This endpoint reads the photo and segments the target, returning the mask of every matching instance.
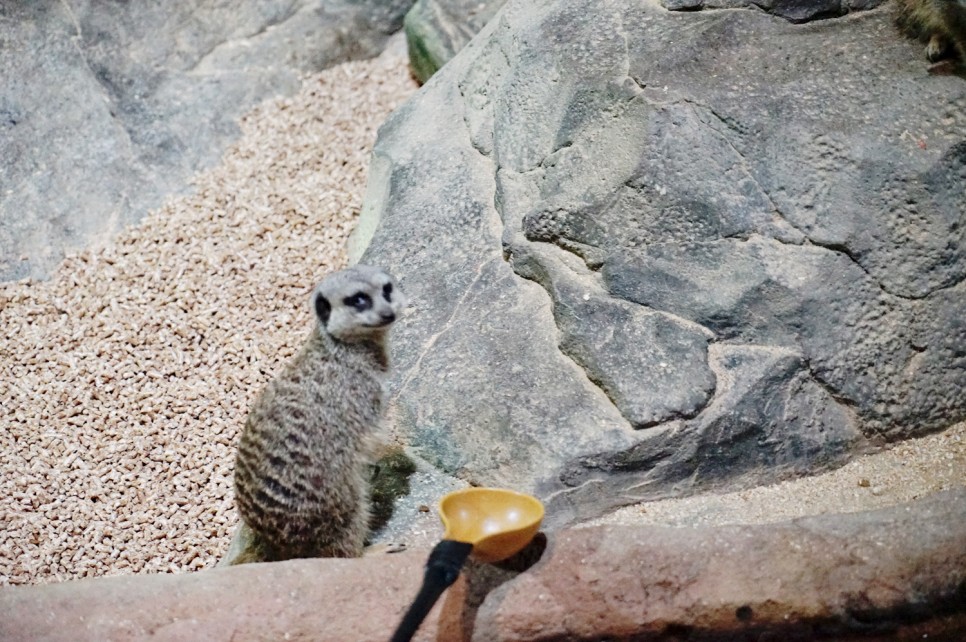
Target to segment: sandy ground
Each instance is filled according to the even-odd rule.
[[[226,549],[237,519],[230,494],[234,443],[252,397],[297,349],[312,322],[306,298],[319,277],[346,264],[345,243],[360,210],[368,158],[378,125],[416,89],[398,47],[377,60],[343,65],[306,80],[300,95],[264,104],[243,120],[243,136],[217,167],[197,177],[195,194],[174,200],[103,247],[67,259],[50,281],[0,284],[0,390],[0,584],[24,584],[138,572],[177,572],[212,567]],[[621,510],[594,523],[690,524],[776,521],[807,514],[887,506],[966,482],[966,423],[944,433],[901,444],[886,452],[864,457],[833,473],[744,492],[651,503]],[[428,533],[437,529],[435,516],[426,515]]]
[[[654,524],[683,527],[701,525],[772,523],[813,515],[856,512],[892,506],[952,488],[966,486],[966,423],[960,423],[938,434],[899,443],[882,452],[857,458],[838,469],[824,474],[742,491],[652,502],[623,508],[589,524]]]

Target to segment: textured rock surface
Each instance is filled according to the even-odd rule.
[[[424,82],[463,48],[502,7],[507,0],[418,0],[406,17],[405,26],[410,49],[411,66],[417,79]],[[690,11],[706,9],[753,7],[797,23],[842,16],[852,11],[870,9],[882,4],[882,0],[661,0],[662,6],[672,11]]]
[[[511,486],[539,493],[559,521],[597,515],[614,505],[716,487],[773,480],[835,466],[864,447],[945,428],[966,417],[966,244],[966,82],[955,76],[928,76],[917,45],[896,34],[885,8],[802,26],[755,11],[669,12],[655,5],[615,0],[508,4],[461,53],[385,125],[375,152],[360,236],[374,234],[364,260],[391,266],[407,283],[419,308],[398,335],[392,396],[395,420],[417,449],[442,470],[474,483]]]
[[[504,4],[505,0],[418,0],[405,18],[405,26],[412,70],[417,79],[424,82],[459,51],[496,13]]]
[[[471,564],[425,622],[415,640],[533,641],[538,640],[818,639],[860,640],[962,639],[966,631],[966,497],[963,490],[882,511],[808,519],[778,525],[685,529],[654,527],[596,527],[553,533],[539,563],[522,573]],[[94,640],[259,640],[372,641],[387,639],[419,587],[426,549],[354,560],[305,560],[219,569],[189,574],[105,578],[45,586],[0,589],[0,638],[25,641]]]
[[[825,19],[842,16],[852,11],[871,9],[883,4],[884,0],[661,0],[662,5],[673,11],[692,11],[702,9],[715,9],[753,7],[797,23]]]
[[[296,90],[300,74],[321,69],[341,61],[373,56],[380,51],[389,33],[398,29],[411,0],[308,0],[235,2],[216,0],[186,4],[159,2],[93,3],[73,0],[65,2],[3,3],[0,12],[0,280],[46,276],[66,252],[87,247],[158,206],[165,195],[185,191],[190,175],[217,160],[229,142],[238,136],[237,118],[263,99]]]

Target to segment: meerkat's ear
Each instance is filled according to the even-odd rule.
[[[321,292],[317,292],[314,297],[314,308],[317,316],[320,322],[323,326],[327,325],[331,312],[331,305],[329,302]]]

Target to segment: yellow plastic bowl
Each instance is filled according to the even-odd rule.
[[[544,508],[540,501],[529,495],[508,490],[493,488],[469,488],[447,494],[439,501],[439,513],[445,529],[444,539],[473,544],[472,557],[483,562],[496,562],[512,556],[524,548],[537,533],[544,515]]]

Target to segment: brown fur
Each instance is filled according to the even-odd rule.
[[[959,58],[960,64],[966,63],[966,0],[896,0],[896,22],[900,29],[909,36],[926,43],[926,58],[933,62],[949,57]]]
[[[382,377],[389,365],[384,343],[384,333],[403,304],[401,294],[395,291],[391,301],[383,300],[384,286],[392,279],[379,269],[360,266],[330,276],[318,287],[313,301],[321,316],[302,350],[257,397],[243,429],[235,464],[235,490],[237,507],[253,538],[243,553],[228,563],[279,560],[306,557],[356,557],[362,554],[370,517],[367,472],[373,441],[382,416]],[[366,292],[373,302],[372,309],[361,313],[348,304],[353,293]],[[374,322],[382,314],[381,326]],[[326,303],[319,308],[320,295]]]

